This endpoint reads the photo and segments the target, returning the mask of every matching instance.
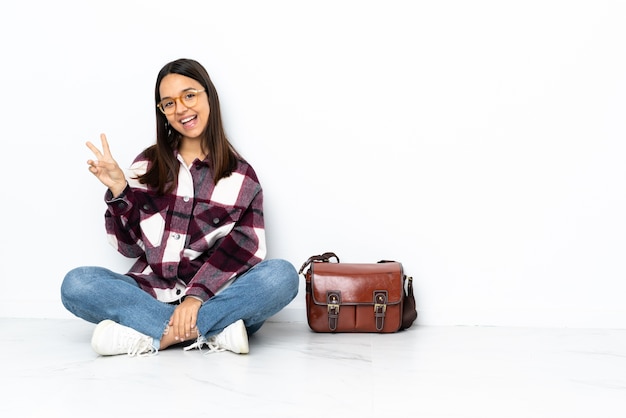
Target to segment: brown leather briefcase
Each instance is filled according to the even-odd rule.
[[[316,332],[363,332],[392,333],[410,327],[417,316],[411,278],[404,275],[402,264],[394,261],[383,261],[376,263],[340,263],[338,257],[333,253],[324,253],[323,255],[310,257],[300,270],[301,275],[307,266],[311,267],[304,273],[306,281],[306,310],[309,327]],[[337,262],[328,262],[332,258],[336,258]]]

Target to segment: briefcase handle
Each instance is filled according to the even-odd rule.
[[[341,262],[340,261],[338,257],[335,253],[331,252],[325,252],[324,254],[311,256],[302,266],[299,271],[299,274],[302,274],[305,268],[309,265],[314,261],[329,262],[331,258],[335,258],[337,263]]]

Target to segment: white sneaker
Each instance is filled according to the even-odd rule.
[[[249,353],[249,348],[247,332],[243,320],[238,320],[227,327],[220,333],[207,339],[203,336],[200,336],[194,344],[184,348],[187,351],[196,348],[201,350],[203,345],[207,345],[209,349],[208,353],[220,352],[227,350],[239,354],[245,354]]]
[[[132,328],[121,325],[111,320],[104,320],[97,325],[93,333],[91,344],[94,351],[99,354],[107,356],[112,355],[126,354],[130,356],[143,356],[156,354],[158,350],[152,346],[153,338],[140,333]]]

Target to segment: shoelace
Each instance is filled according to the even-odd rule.
[[[156,355],[159,351],[151,345],[151,339],[140,338],[135,342],[129,346],[127,354],[132,357],[137,356],[139,357]]]
[[[208,351],[204,354],[210,354],[212,353],[225,351],[225,349],[216,344],[216,338],[212,337],[208,339],[203,336],[199,336],[196,342],[184,348],[185,352],[193,349],[197,349],[202,351],[202,346],[205,345],[208,347]]]

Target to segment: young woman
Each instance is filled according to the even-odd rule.
[[[249,353],[248,336],[259,330],[265,320],[285,307],[297,295],[299,277],[293,265],[281,259],[266,260],[262,188],[252,167],[237,152],[227,138],[223,128],[217,92],[205,68],[195,60],[179,59],[165,65],[158,74],[155,90],[156,143],[143,151],[134,161],[128,173],[124,173],[113,158],[105,134],[101,135],[101,150],[87,142],[96,159],[88,161],[89,170],[108,188],[105,194],[105,225],[110,242],[120,253],[137,261],[125,275],[100,267],[79,267],[68,272],[61,286],[61,296],[64,306],[76,316],[96,324],[91,341],[92,348],[100,355],[147,355],[192,340],[186,349],[208,346],[211,351],[228,350],[237,353]]]

